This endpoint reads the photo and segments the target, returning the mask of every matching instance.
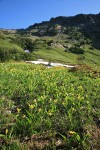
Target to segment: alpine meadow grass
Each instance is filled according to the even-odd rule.
[[[1,63],[0,66],[0,123],[0,147],[2,150],[15,149],[13,150],[36,149],[55,149],[60,147],[73,150],[81,150],[85,149],[90,150],[92,136],[91,131],[93,127],[95,127],[97,122],[99,118],[99,110],[100,86],[100,81],[99,74],[91,71],[87,71],[82,68],[82,70],[79,69],[73,70],[62,67],[47,68],[44,66],[40,66],[31,64],[21,63]],[[95,143],[99,143],[97,139],[93,139]]]

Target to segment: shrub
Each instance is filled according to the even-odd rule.
[[[9,45],[11,46],[6,46],[0,47],[0,61],[3,62],[4,61],[8,61],[12,59],[13,60],[20,60],[22,55],[24,54],[24,52],[19,46],[12,44]]]
[[[84,54],[85,51],[82,49],[78,47],[71,47],[67,50],[70,52],[77,54]]]
[[[8,50],[4,48],[0,48],[0,59],[1,63],[3,61],[9,60],[11,56],[10,55],[9,50]]]

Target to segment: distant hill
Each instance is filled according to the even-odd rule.
[[[27,28],[27,30],[32,31],[33,34],[42,35],[53,35],[59,33],[66,33],[67,28],[70,27],[75,27],[81,30],[86,30],[87,32],[88,28],[90,32],[92,28],[92,31],[97,30],[95,31],[100,31],[100,14],[95,14],[97,15],[91,14],[86,15],[84,14],[80,14],[72,17],[66,17],[60,16],[55,18],[51,18],[50,21],[43,21],[42,23],[38,23],[30,26]]]
[[[0,32],[0,47],[1,55],[4,51],[6,46],[6,52],[8,55],[13,53],[13,57],[9,57],[16,60],[18,60],[22,59],[27,60],[41,58],[51,61],[62,62],[71,64],[84,63],[91,64],[96,66],[100,66],[100,13],[98,14],[80,14],[75,16],[67,17],[60,16],[55,18],[51,18],[50,21],[44,21],[40,23],[36,23],[32,25],[25,29],[11,30],[7,30],[1,29]],[[25,55],[24,50],[28,50],[31,52]],[[5,53],[0,57],[4,56],[3,60],[5,60]],[[12,49],[8,52],[8,49]],[[22,54],[22,50],[23,48],[23,52]],[[16,55],[14,54],[16,51]],[[14,47],[14,52],[13,50]]]
[[[82,33],[83,36],[91,40],[94,47],[97,47],[95,48],[100,49],[100,13],[98,14],[91,14],[85,15],[87,14],[81,14],[74,16],[70,17],[66,17],[60,16],[55,18],[51,18],[50,21],[44,21],[41,23],[35,23],[35,24],[28,27],[27,29],[23,30],[17,30],[21,33],[26,33],[35,36],[54,36],[63,34],[68,35],[75,34],[76,39],[79,36],[77,35],[76,37],[76,32],[78,33]]]

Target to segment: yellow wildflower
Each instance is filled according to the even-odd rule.
[[[57,99],[53,101],[56,103],[59,101]]]
[[[71,135],[73,135],[77,133],[74,131],[71,131],[67,132]]]
[[[7,128],[5,132],[7,136],[8,133],[8,129]]]
[[[75,111],[75,108],[72,107],[71,110],[74,111]]]
[[[78,99],[82,98],[80,97],[82,96],[78,95]]]
[[[63,102],[62,105],[65,106],[65,102]]]
[[[41,108],[39,108],[38,110],[40,113],[41,109]]]
[[[52,113],[50,112],[47,114],[50,116],[52,116]]]
[[[29,108],[32,109],[34,108],[34,105],[30,104],[28,104]]]
[[[82,90],[83,88],[84,87],[80,86],[77,88]]]
[[[17,108],[17,112],[20,113],[21,109]]]
[[[37,101],[35,98],[34,100],[35,104]]]
[[[26,118],[25,114],[24,116],[23,114],[22,118]]]

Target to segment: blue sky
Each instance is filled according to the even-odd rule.
[[[27,28],[28,26],[39,22],[46,21],[50,20],[51,17],[64,16],[74,16],[74,15],[82,13],[87,14],[91,13],[96,14],[100,12],[100,0],[0,0],[0,28],[16,29],[17,28]]]

